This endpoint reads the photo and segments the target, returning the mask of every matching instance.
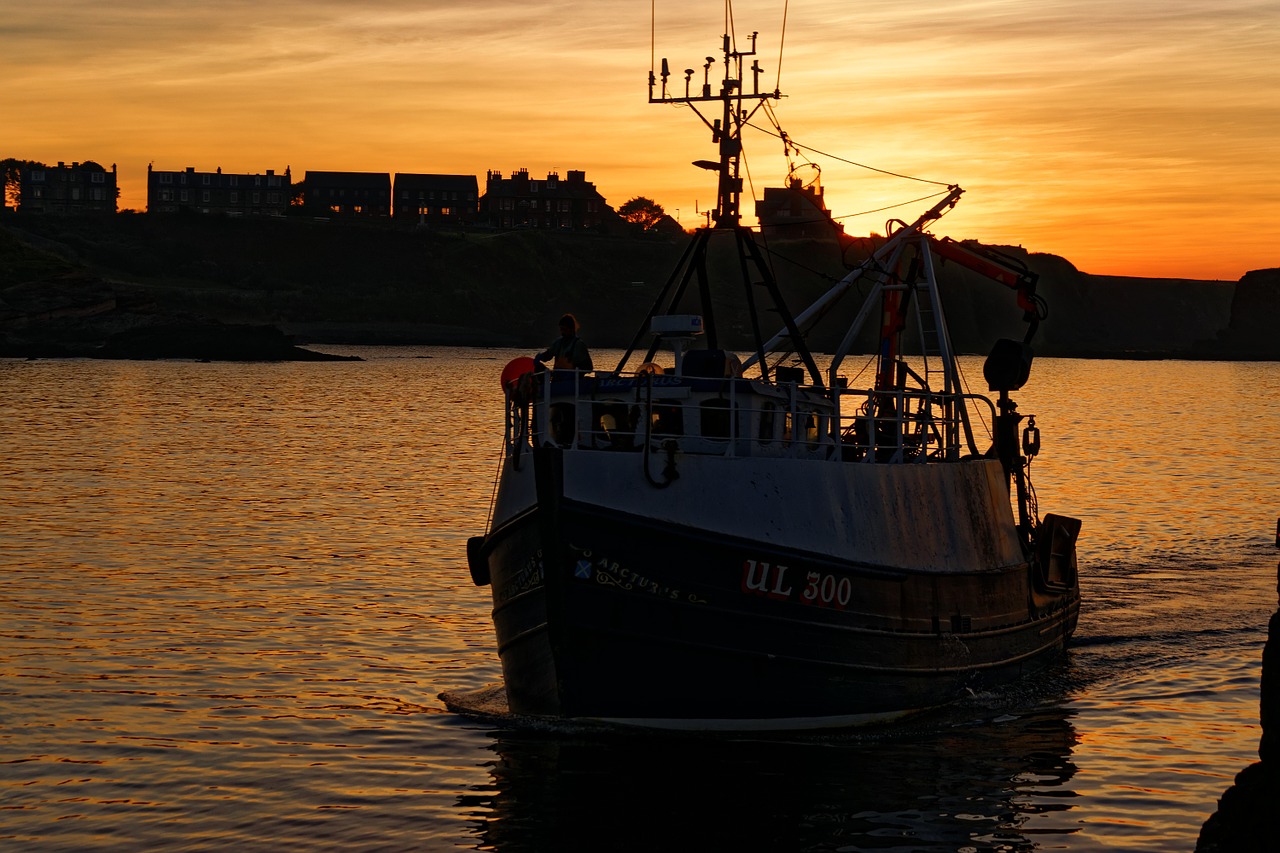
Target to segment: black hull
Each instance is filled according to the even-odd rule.
[[[663,524],[553,497],[491,532],[484,549],[493,582],[494,614],[510,710],[519,714],[624,720],[640,724],[753,728],[870,721],[943,704],[966,692],[1012,680],[1039,668],[1064,647],[1075,628],[1079,607],[1078,590],[1049,591],[1028,564],[975,573],[908,572],[841,563],[825,557]]]

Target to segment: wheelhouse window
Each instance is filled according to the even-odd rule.
[[[655,402],[651,410],[651,433],[656,436],[684,436],[684,427],[683,408],[679,400],[662,399]]]
[[[701,424],[701,436],[708,438],[729,438],[731,429],[731,416],[730,401],[723,398],[713,398],[702,401],[699,405]]]
[[[811,449],[816,448],[819,443],[821,432],[822,417],[818,414],[814,412],[801,412],[804,434],[804,439],[807,445]]]
[[[762,444],[770,443],[776,440],[776,429],[778,408],[775,403],[767,401],[761,404],[758,426],[758,441]]]
[[[639,415],[639,408],[633,408],[623,401],[610,400],[594,403],[592,407],[593,429],[593,446],[614,449],[631,449],[634,445],[635,425]]]

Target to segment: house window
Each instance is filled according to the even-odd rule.
[[[254,186],[260,186],[261,184],[261,176],[254,175]]]
[[[181,190],[179,200],[181,202],[188,202],[188,190]]]
[[[173,202],[173,191],[168,189],[160,190],[160,200],[164,202]]]
[[[39,199],[44,198],[44,187],[32,187],[31,190],[34,198]]]
[[[173,175],[170,173],[159,173],[159,182],[162,184],[169,184],[173,183]]]
[[[230,178],[230,186],[234,187],[238,185],[238,176],[232,175]]]
[[[45,172],[41,170],[33,170],[30,174],[31,182],[45,182]]]
[[[105,199],[104,189],[100,188],[91,188],[91,199],[97,201],[101,201]]]
[[[202,177],[202,184],[208,186],[211,182],[211,176],[205,173]],[[207,197],[205,200],[207,201]]]
[[[202,202],[207,204],[210,200],[210,192],[206,190],[202,192]]]
[[[280,187],[280,176],[273,175],[268,177],[268,187]]]
[[[91,183],[104,183],[105,173],[93,173],[91,176]]]
[[[267,196],[267,200],[268,204],[278,204],[279,200],[279,193],[275,192],[268,192]]]
[[[77,201],[81,199],[80,187],[73,187],[71,190],[71,199]]]

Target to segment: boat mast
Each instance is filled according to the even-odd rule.
[[[649,102],[653,104],[682,104],[690,107],[711,131],[713,143],[718,144],[719,161],[695,160],[693,165],[718,172],[717,203],[710,217],[716,228],[731,229],[740,225],[740,202],[743,183],[740,174],[740,160],[742,151],[741,132],[743,127],[766,100],[783,98],[779,89],[763,93],[759,88],[762,69],[757,58],[751,63],[752,91],[745,93],[743,85],[743,60],[757,55],[756,45],[758,31],[749,36],[750,50],[736,50],[732,36],[726,33],[722,37],[724,76],[719,91],[713,94],[710,71],[716,63],[715,57],[707,56],[702,67],[702,81],[700,89],[694,91],[695,68],[684,69],[684,95],[675,94],[670,91],[670,70],[667,58],[661,60],[660,89],[654,94],[659,80],[652,68],[649,75]],[[721,116],[710,120],[697,105],[704,103],[719,103]]]
[[[697,229],[691,245],[657,299],[645,325],[660,311],[673,312],[692,281],[696,279],[704,324],[706,346],[712,350],[720,347],[707,268],[707,247],[712,234],[733,234],[756,351],[751,361],[758,364],[763,378],[768,379],[765,342],[754,288],[763,287],[785,327],[791,348],[802,358],[814,385],[823,386],[823,379],[784,300],[777,283],[751,230],[741,224],[741,201],[743,182],[741,177],[742,129],[766,101],[783,98],[779,89],[760,91],[761,68],[756,51],[757,32],[752,32],[749,50],[737,50],[734,39],[728,32],[722,36],[723,78],[718,91],[713,91],[711,76],[717,61],[712,55],[705,58],[700,86],[694,82],[695,68],[684,68],[684,94],[671,92],[671,74],[667,58],[662,58],[659,74],[652,67],[649,74],[649,103],[687,105],[711,131],[712,142],[718,146],[718,160],[697,160],[692,164],[717,173],[717,198],[709,226]],[[621,371],[645,332],[642,328],[616,368]],[[719,116],[710,118],[704,112],[706,104],[719,104]],[[744,70],[751,74],[750,91],[744,89]],[[645,358],[651,361],[656,351],[656,341]],[[743,68],[746,59],[751,59],[750,67]]]

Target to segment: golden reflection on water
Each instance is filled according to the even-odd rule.
[[[1040,360],[1019,400],[1043,431],[1043,453],[1031,468],[1042,510],[1082,517],[1081,570],[1086,599],[1077,645],[1059,670],[1010,694],[983,696],[947,717],[884,735],[787,742],[700,742],[503,733],[445,714],[434,695],[498,680],[487,592],[470,585],[464,540],[485,528],[502,428],[497,375],[514,350],[383,350],[366,363],[243,365],[166,362],[0,362],[0,428],[10,437],[0,458],[0,798],[0,835],[29,846],[80,848],[163,846],[338,849],[491,843],[504,851],[649,841],[776,841],[775,849],[927,843],[939,849],[1185,850],[1230,778],[1253,757],[1257,739],[1257,659],[1274,596],[1280,439],[1260,425],[1280,423],[1280,369],[1275,365]],[[980,382],[980,361],[966,358],[966,374]],[[645,814],[644,830],[618,835]]]

